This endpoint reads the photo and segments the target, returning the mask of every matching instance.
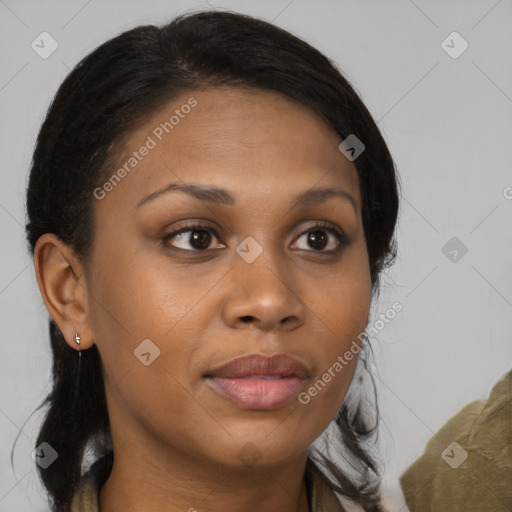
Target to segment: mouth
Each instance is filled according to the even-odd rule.
[[[254,354],[235,359],[222,366],[210,371],[205,377],[206,381],[213,389],[224,397],[229,399],[236,405],[243,408],[266,410],[278,408],[293,398],[299,391],[310,374],[305,365],[285,354],[276,354],[272,356]]]

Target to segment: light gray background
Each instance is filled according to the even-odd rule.
[[[404,308],[373,342],[382,418],[381,441],[386,468],[385,493],[392,510],[405,510],[396,478],[421,453],[428,439],[454,414],[472,400],[485,398],[492,387],[512,365],[512,270],[512,183],[511,160],[512,122],[512,0],[449,1],[403,0],[384,1],[331,1],[281,0],[277,1],[224,1],[213,6],[260,16],[298,34],[337,62],[361,95],[385,135],[405,187],[398,233],[399,253],[397,265],[388,271],[375,317],[399,300]],[[51,362],[46,319],[24,238],[24,198],[27,174],[37,132],[50,101],[64,77],[80,58],[111,36],[142,23],[160,24],[180,12],[208,7],[208,2],[172,0],[118,1],[30,1],[0,0],[0,53],[1,157],[0,224],[1,228],[0,309],[2,332],[0,427],[0,511],[45,511],[43,492],[30,456],[42,414],[34,414],[24,427],[16,448],[13,474],[9,454],[18,431],[49,390]],[[56,39],[60,47],[47,59],[40,58],[31,48],[31,42],[45,30]],[[455,60],[442,49],[441,42],[453,31],[458,31],[470,46]],[[468,247],[468,253],[456,262],[449,261],[441,249],[455,235]]]

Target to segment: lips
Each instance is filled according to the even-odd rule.
[[[237,358],[231,361],[226,364],[209,371],[207,377],[240,378],[255,376],[259,375],[266,376],[289,377],[296,376],[294,377],[304,378],[308,377],[309,372],[305,365],[292,357],[285,354],[276,354],[272,356],[268,356],[256,354]]]
[[[255,409],[273,409],[279,407],[289,401],[298,392],[309,375],[309,371],[306,366],[297,360],[285,354],[276,354],[272,356],[254,354],[232,360],[226,364],[209,371],[205,377],[213,389],[242,408]]]

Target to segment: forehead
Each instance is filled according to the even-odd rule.
[[[255,197],[278,197],[317,185],[328,186],[343,186],[360,205],[359,183],[355,166],[338,149],[341,139],[327,123],[309,107],[275,92],[222,87],[191,91],[176,98],[153,113],[127,137],[116,167],[111,169],[111,176],[123,168],[122,177],[109,191],[108,200],[126,202],[134,205],[146,194],[171,182],[192,182],[198,184],[211,184]]]

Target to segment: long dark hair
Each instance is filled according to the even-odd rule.
[[[231,12],[204,11],[180,16],[164,26],[140,26],[122,33],[101,45],[77,64],[60,86],[39,132],[31,166],[27,195],[27,238],[31,255],[39,237],[45,233],[53,233],[70,245],[85,265],[94,238],[93,211],[93,191],[109,177],[122,141],[145,118],[181,94],[202,88],[223,85],[279,92],[312,108],[344,139],[352,133],[365,144],[365,150],[355,161],[361,190],[363,227],[369,259],[373,299],[379,294],[379,274],[397,258],[394,234],[399,204],[399,183],[392,158],[378,127],[358,95],[332,61],[308,44],[288,32],[262,20]],[[79,389],[88,391],[75,400],[78,353],[66,343],[56,323],[49,318],[49,332],[53,357],[53,389],[38,408],[48,406],[35,446],[46,441],[58,452],[58,459],[46,469],[37,467],[53,511],[67,511],[88,456],[106,456],[105,476],[109,474],[113,462],[112,443],[100,355],[95,345],[82,351]],[[310,449],[307,467],[339,494],[359,504],[366,511],[380,511],[380,466],[373,454],[379,418],[374,382],[370,375],[375,401],[368,406],[368,400],[359,392],[359,372],[354,378],[348,395],[332,424],[337,433],[337,452],[348,465],[345,469],[318,450]],[[368,364],[362,354],[358,370]]]

